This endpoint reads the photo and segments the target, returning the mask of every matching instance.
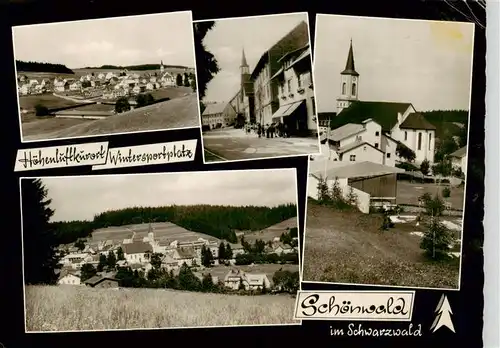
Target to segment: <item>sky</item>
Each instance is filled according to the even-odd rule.
[[[295,170],[291,169],[279,170],[237,171],[223,172],[219,171],[171,173],[140,175],[104,175],[73,177],[53,177],[41,178],[48,191],[48,198],[52,199],[50,207],[56,211],[51,220],[52,221],[92,220],[95,215],[105,211],[137,206],[153,207],[157,206],[202,204],[239,206],[246,205],[271,206],[290,203],[297,204],[296,181]]]
[[[315,88],[318,112],[336,112],[336,100],[341,93],[340,72],[345,68],[350,42],[352,38],[356,72],[360,73],[359,80],[359,99],[367,101],[383,101],[410,102],[419,111],[459,109],[468,110],[470,101],[471,76],[473,49],[473,24],[469,23],[383,19],[322,15],[317,18],[314,64]]]
[[[192,21],[191,12],[182,12],[92,20],[13,27],[13,32],[15,56],[17,60],[43,62],[63,64],[72,69],[94,66],[109,65],[118,65],[122,66],[159,63],[162,59],[165,65],[181,65],[191,67],[195,67]]]
[[[214,28],[208,32],[203,42],[207,50],[211,52],[217,60],[220,70],[208,84],[204,101],[224,102],[229,100],[236,94],[240,87],[240,67],[243,48],[251,72],[264,52],[270,48],[302,21],[308,21],[307,13],[291,13],[293,14],[262,16],[216,20]]]

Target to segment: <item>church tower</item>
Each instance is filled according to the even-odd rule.
[[[152,227],[151,222],[149,222],[148,231],[148,239],[150,243],[153,243],[154,241],[154,232]]]
[[[160,68],[160,74],[162,74],[163,76],[164,70],[163,61],[161,61]]]
[[[351,40],[345,69],[341,73],[341,92],[340,96],[337,100],[337,115],[344,109],[350,106],[352,102],[358,100],[359,82],[359,75],[355,69],[354,56],[353,52],[352,39]]]
[[[241,102],[245,101],[244,100],[244,86],[247,81],[249,81],[250,75],[249,66],[248,66],[244,50],[243,48],[242,53],[242,58],[240,67],[241,79],[241,92],[240,94],[241,98]]]

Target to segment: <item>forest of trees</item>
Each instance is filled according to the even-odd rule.
[[[208,84],[219,71],[218,63],[214,55],[206,49],[203,41],[207,33],[214,28],[216,22],[210,21],[194,23],[194,37],[196,60],[198,64],[197,70],[198,80],[197,86],[200,100],[204,98]]]
[[[296,216],[296,206],[292,203],[271,208],[251,206],[240,207],[203,205],[187,206],[173,206],[152,208],[142,207],[137,207],[105,212],[95,216],[93,221],[52,222],[50,226],[60,244],[69,244],[81,238],[87,238],[93,230],[110,226],[146,223],[150,221],[157,222],[170,222],[192,231],[207,234],[233,243],[238,242],[234,230],[260,230],[282,221]]]
[[[160,70],[160,64],[140,64],[142,65],[122,66],[109,65],[105,65],[98,67],[85,67],[85,69],[97,69],[118,70],[123,70],[125,69],[135,71]],[[188,69],[188,67],[179,65],[167,65],[163,64],[164,68],[181,69]]]
[[[460,136],[457,133],[463,132],[464,127],[463,129],[453,123],[458,123],[463,124],[466,131],[468,123],[468,111],[464,110],[433,110],[431,111],[420,112],[425,118],[425,119],[436,127],[436,138],[443,139],[452,135]]]
[[[290,204],[273,207],[251,206],[240,207],[203,205],[156,207],[152,208],[144,207],[136,207],[119,210],[104,212],[95,216],[94,221],[96,228],[151,222],[171,222],[192,231],[207,234],[220,239],[224,239],[235,244],[237,240],[234,230],[260,230],[282,221],[296,216],[296,204]]]
[[[62,64],[47,63],[30,61],[28,62],[16,60],[16,68],[18,72],[46,72],[51,73],[70,74],[74,74],[73,71]]]

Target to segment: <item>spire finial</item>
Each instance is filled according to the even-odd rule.
[[[242,56],[241,67],[248,67],[248,65],[246,59],[244,48],[242,46]]]

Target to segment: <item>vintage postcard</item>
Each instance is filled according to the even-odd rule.
[[[299,288],[299,260],[296,169],[219,171],[129,175],[68,176],[64,177],[21,178],[23,250],[23,269],[25,288],[25,316],[27,332],[47,332],[103,330],[301,324],[292,318],[296,293]]]
[[[318,129],[312,72],[312,64],[308,18],[307,12],[275,15],[224,19],[194,22],[196,42],[200,41],[197,50],[199,75],[203,77],[203,84],[200,88],[202,136],[205,162],[234,161],[314,154],[319,154]]]
[[[321,131],[322,156],[311,156],[309,164],[307,217],[304,247],[304,281],[422,288],[459,289],[463,224],[466,184],[469,117],[473,53],[474,25],[469,23],[387,19],[324,15],[318,15],[316,25],[315,75]]]

